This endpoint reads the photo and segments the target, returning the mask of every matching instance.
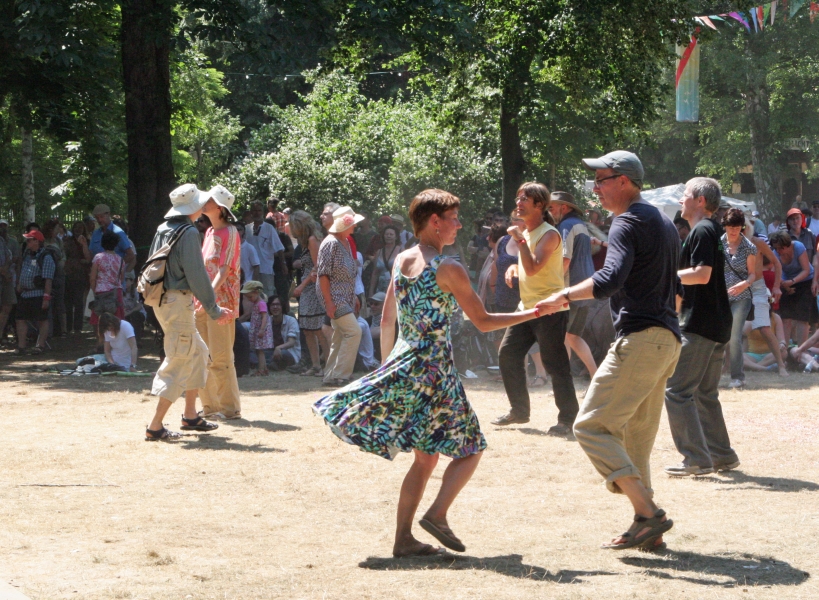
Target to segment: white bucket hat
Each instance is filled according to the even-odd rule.
[[[202,206],[210,199],[213,199],[216,204],[226,209],[234,221],[238,220],[231,209],[234,203],[235,199],[234,195],[221,185],[216,185],[207,192],[202,192]]]
[[[344,206],[339,208],[333,212],[333,223],[327,231],[331,233],[338,233],[346,230],[365,219],[365,217],[354,212],[352,208],[348,206]]]
[[[172,209],[165,214],[165,218],[177,216],[186,216],[191,215],[199,211],[204,205],[203,196],[194,184],[184,184],[173,190],[169,195],[172,205]]]

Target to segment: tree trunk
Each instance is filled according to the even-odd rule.
[[[145,258],[157,226],[170,206],[168,194],[176,185],[172,163],[170,78],[169,65],[170,38],[173,21],[173,3],[163,0],[123,0],[121,34],[123,73],[124,82],[128,161],[128,181],[127,188],[130,235],[136,246],[140,261]]]
[[[511,107],[506,93],[501,102],[500,133],[501,156],[503,179],[502,201],[504,213],[509,214],[515,207],[515,199],[518,189],[523,182],[523,178],[526,165],[522,152],[519,128],[517,120],[519,109]]]
[[[757,207],[764,220],[769,221],[774,215],[780,215],[783,211],[779,168],[773,152],[773,143],[770,130],[770,101],[765,70],[758,67],[750,43],[746,54],[748,58],[747,85],[745,96],[745,110],[749,121],[751,148],[751,156],[755,186],[758,196]]]
[[[21,155],[22,171],[23,218],[25,224],[35,221],[36,216],[35,205],[34,179],[33,156],[33,138],[32,131],[21,127],[22,147]]]

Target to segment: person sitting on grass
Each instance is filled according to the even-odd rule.
[[[279,297],[272,297],[267,304],[273,340],[273,348],[269,363],[271,369],[277,371],[296,364],[301,359],[300,332],[298,322],[295,317],[285,314]]]
[[[807,373],[819,371],[819,328],[817,331],[802,344],[798,346],[791,347],[789,351],[790,357],[800,365],[805,365],[804,372]]]
[[[257,371],[251,376],[265,376],[269,374],[266,364],[265,350],[273,349],[274,344],[271,323],[267,310],[266,297],[263,284],[258,281],[252,280],[245,283],[241,290],[242,294],[246,296],[252,305],[249,330],[250,347],[256,354],[258,362]]]
[[[100,315],[99,328],[104,336],[104,351],[107,362],[122,367],[124,371],[135,372],[137,368],[138,351],[134,328],[128,321],[122,320],[110,313],[106,312]]]
[[[779,369],[779,363],[787,359],[787,345],[784,335],[784,330],[781,318],[774,312],[770,310],[770,329],[778,342],[781,359],[778,361],[776,356],[771,352],[766,338],[760,329],[753,329],[754,321],[746,321],[743,332],[747,339],[747,349],[743,358],[745,368],[754,371],[771,371]]]

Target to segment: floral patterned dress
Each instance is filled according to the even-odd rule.
[[[454,296],[441,290],[436,283],[436,273],[440,262],[448,257],[436,256],[415,279],[404,276],[398,267],[394,268],[394,287],[398,306],[400,335],[390,355],[379,369],[316,402],[313,408],[342,440],[385,458],[392,459],[401,451],[406,452],[416,449],[428,454],[440,453],[453,458],[462,458],[483,451],[486,445],[477,417],[467,399],[453,361],[450,328],[452,316],[457,306]]]

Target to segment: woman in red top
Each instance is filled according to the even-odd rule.
[[[218,305],[231,311],[228,317],[215,321],[210,318],[196,301],[196,323],[198,331],[208,347],[211,359],[205,388],[199,390],[204,416],[230,420],[242,418],[237,376],[234,364],[233,348],[235,336],[235,321],[237,317],[240,299],[240,256],[241,242],[237,229],[231,224],[236,220],[231,210],[235,198],[224,186],[217,185],[206,194],[209,198],[203,208],[203,213],[210,219],[211,227],[206,231],[202,251],[206,269],[211,280]]]

